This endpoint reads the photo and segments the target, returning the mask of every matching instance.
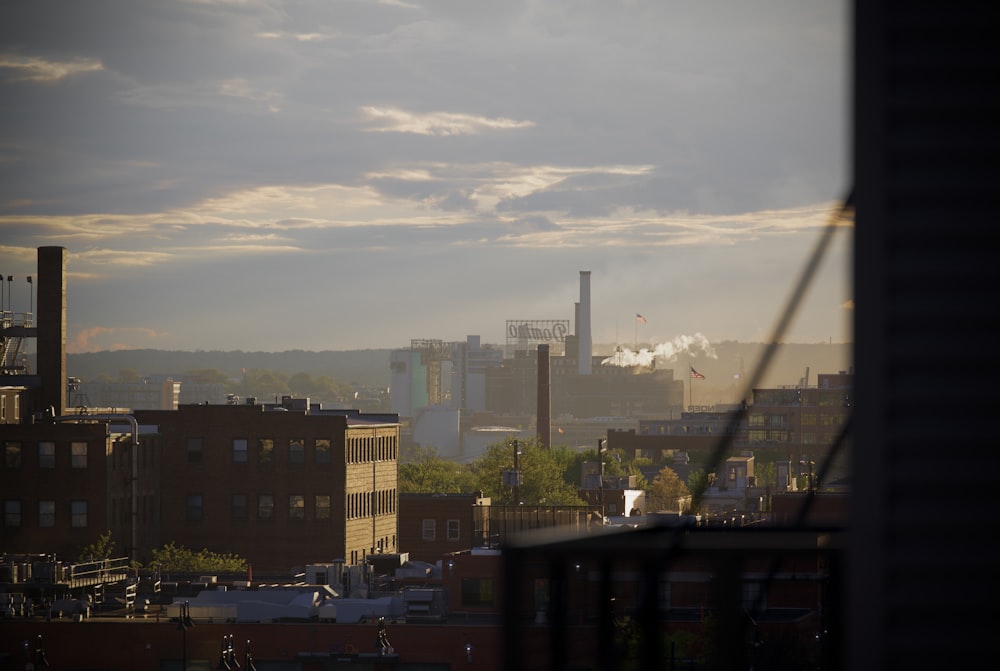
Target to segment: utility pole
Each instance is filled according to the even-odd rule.
[[[604,469],[603,455],[603,451],[606,446],[606,439],[598,439],[598,452],[597,450],[599,466],[599,501],[601,512],[601,523],[604,524],[605,514]]]
[[[516,505],[520,505],[519,488],[521,481],[521,475],[519,469],[519,442],[515,439],[513,442],[513,447],[514,453],[513,457],[514,469],[513,479],[514,485],[513,484],[514,503]]]

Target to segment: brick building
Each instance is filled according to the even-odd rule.
[[[478,537],[490,510],[490,499],[475,493],[442,495],[434,494],[404,494],[399,496],[399,549],[409,555],[410,560],[437,563],[444,555],[467,550],[484,543],[485,539]]]
[[[158,443],[158,524],[157,545],[173,541],[189,547],[236,554],[249,560],[256,571],[282,571],[308,563],[342,559],[354,565],[373,553],[397,552],[397,470],[399,425],[394,415],[370,415],[344,410],[325,410],[286,399],[283,405],[180,406],[177,411],[136,411],[136,418],[154,434],[144,437]]]
[[[110,420],[82,417],[79,421],[44,424],[3,424],[0,430],[3,457],[0,463],[0,495],[3,507],[3,519],[0,528],[0,551],[11,553],[45,553],[68,559],[76,556],[83,547],[96,541],[101,534],[110,531],[123,555],[130,554],[132,541],[131,506],[122,504],[130,501],[131,475],[130,436]],[[151,520],[146,506],[140,506],[142,513],[135,531],[141,534]],[[144,474],[152,471],[152,465],[146,452],[139,459]],[[150,492],[144,489],[136,499],[147,503]]]

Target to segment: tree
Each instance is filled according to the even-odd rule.
[[[705,469],[695,469],[689,473],[687,480],[687,486],[693,497],[700,500],[708,486],[709,479]]]
[[[152,560],[149,566],[162,572],[195,573],[201,574],[214,573],[241,573],[247,570],[247,561],[233,554],[219,554],[205,549],[195,552],[185,547],[176,545],[171,542],[160,548],[152,550]]]
[[[518,440],[518,469],[522,475],[522,483],[518,488],[517,496],[521,502],[530,505],[586,505],[579,497],[577,486],[566,481],[566,476],[574,460],[574,454],[565,447],[543,449],[537,439]],[[502,442],[491,445],[487,450],[471,467],[477,487],[496,504],[511,504],[515,502],[514,488],[503,484],[503,472],[514,468],[514,438],[508,438]]]
[[[680,479],[676,472],[666,465],[659,472],[655,478],[647,494],[648,500],[648,507],[650,512],[663,511],[678,511],[681,507],[681,500],[691,495],[690,490]]]
[[[121,383],[135,383],[140,381],[140,377],[136,370],[132,368],[124,368],[119,371],[118,381]]]
[[[112,538],[112,533],[109,529],[106,533],[99,536],[98,540],[91,544],[86,546],[80,550],[77,561],[82,562],[87,562],[105,559],[110,559],[114,550],[115,544]]]
[[[290,393],[287,376],[278,372],[260,369],[250,369],[243,375],[243,380],[237,387],[239,394],[244,397],[258,397],[262,400],[279,397]]]
[[[216,369],[206,369],[189,369],[184,371],[183,376],[185,380],[189,380],[194,383],[203,384],[219,384],[226,385],[231,382],[230,377],[223,371]]]
[[[470,492],[474,489],[469,468],[440,457],[433,447],[413,447],[402,452],[398,470],[398,487],[400,493],[445,494]]]

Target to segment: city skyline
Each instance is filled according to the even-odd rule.
[[[67,247],[68,352],[129,348],[284,351],[405,347],[412,338],[462,339],[469,333],[502,343],[506,319],[572,319],[580,269],[593,272],[592,327],[595,342],[670,343],[680,338],[765,342],[819,235],[846,190],[848,6],[844,3],[703,3],[687,7],[651,2],[474,5],[393,1],[329,5],[205,0],[173,3],[13,5],[0,28],[0,176],[0,267],[7,310],[28,311],[37,246]],[[785,339],[794,342],[847,342],[851,333],[850,230],[844,226]]]

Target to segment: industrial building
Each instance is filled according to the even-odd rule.
[[[447,343],[437,340],[413,340],[410,348],[391,352],[392,408],[404,424],[403,443],[434,447],[442,457],[463,461],[474,459],[486,449],[481,437],[489,429],[501,440],[505,436],[540,439],[543,444],[589,445],[607,429],[634,426],[637,419],[680,415],[684,401],[683,381],[675,379],[673,369],[618,365],[612,357],[594,356],[591,332],[590,271],[580,271],[580,300],[574,306],[574,328],[571,333],[569,320],[508,320],[504,347],[482,345],[479,336],[468,336],[465,342]]]

